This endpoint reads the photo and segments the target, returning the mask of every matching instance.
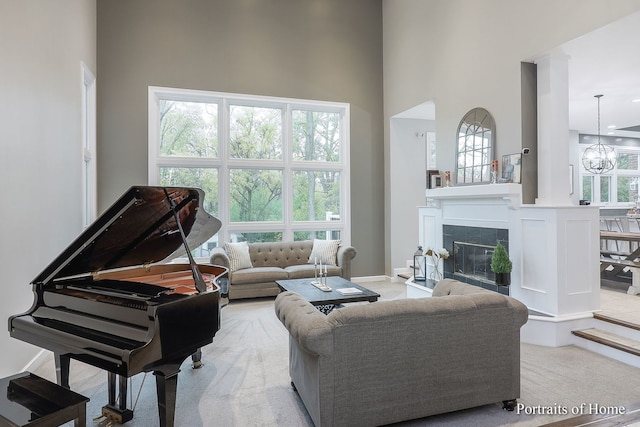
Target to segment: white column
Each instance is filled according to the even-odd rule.
[[[545,56],[536,61],[537,67],[538,157],[538,197],[535,204],[547,206],[564,206],[571,205],[569,170],[570,159],[569,155],[568,64],[569,57],[565,54],[557,53]]]

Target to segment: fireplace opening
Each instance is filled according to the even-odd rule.
[[[452,255],[443,261],[444,278],[451,278],[500,293],[508,294],[508,287],[500,287],[495,284],[495,274],[491,270],[491,257],[498,241],[509,251],[509,229],[475,227],[443,224],[443,246]]]
[[[486,283],[495,283],[495,274],[491,269],[491,259],[495,249],[495,246],[480,244],[454,241],[453,244],[454,251],[453,262],[454,275],[461,276],[468,279],[477,280]]]

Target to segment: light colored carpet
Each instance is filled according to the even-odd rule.
[[[221,310],[222,326],[211,344],[203,349],[204,368],[197,370],[190,369],[189,358],[183,365],[178,380],[176,426],[309,426],[313,425],[296,393],[292,390],[288,373],[288,334],[274,314],[273,298],[232,302]],[[504,411],[498,403],[468,410],[401,423],[401,426],[537,426],[554,421],[570,418],[571,414],[556,414],[565,408],[570,411],[583,405],[619,406],[640,400],[640,370],[576,347],[551,348],[522,344],[521,396],[518,402],[537,412],[553,412],[549,416]],[[107,401],[106,372],[72,360],[70,381],[72,389],[90,398],[87,409],[88,425],[98,425],[92,419]],[[158,426],[154,376],[141,374],[132,379],[132,401],[136,402],[133,419],[125,425],[132,427]],[[362,284],[379,292],[385,300],[405,297],[404,284],[388,282],[372,282]],[[30,371],[55,382],[54,364],[51,355],[47,353]]]

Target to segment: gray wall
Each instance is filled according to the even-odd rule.
[[[0,216],[0,255],[2,261],[3,296],[0,300],[0,319],[5,323],[9,316],[27,311],[35,299],[29,283],[82,231],[81,202],[82,131],[82,61],[96,74],[95,41],[95,0],[62,0],[53,2],[41,0],[0,0],[0,138],[0,181],[4,185]],[[5,325],[0,334],[0,378],[22,370],[41,349],[10,337]]]
[[[521,99],[522,141],[522,148],[529,148],[529,154],[522,156],[522,202],[526,204],[534,204],[538,194],[538,156],[537,113],[537,67],[534,63],[523,62],[521,65]]]
[[[383,114],[382,83],[382,0],[322,0],[306,1],[284,0],[241,1],[207,0],[136,0],[124,1],[98,0],[97,48],[98,52],[98,140],[99,210],[104,211],[128,186],[147,183],[147,86],[162,86],[237,93],[346,102],[351,104],[351,175],[352,243],[359,251],[353,267],[354,277],[384,274]]]

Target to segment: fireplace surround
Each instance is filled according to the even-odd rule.
[[[530,309],[551,317],[555,322],[565,318],[586,317],[599,308],[599,270],[598,266],[599,246],[599,213],[596,207],[571,205],[555,206],[522,204],[521,184],[500,183],[484,185],[458,186],[426,190],[426,205],[418,207],[419,229],[419,244],[426,248],[445,248],[453,255],[454,231],[464,229],[462,237],[455,237],[456,241],[481,245],[494,246],[498,240],[506,247],[513,265],[510,286],[498,289],[485,278],[473,284],[502,292],[506,292],[525,303]],[[442,265],[443,277],[455,278],[468,283],[474,280],[454,276],[454,257],[450,256]],[[408,286],[408,296],[429,296],[429,289]],[[595,261],[586,263],[590,259]]]
[[[447,187],[426,190],[426,205],[418,207],[418,243],[425,248],[444,248],[453,253],[454,238],[449,231],[461,227],[467,234],[457,240],[472,245],[494,246],[498,240],[508,249],[509,257],[513,264],[510,287],[504,287],[509,295],[523,302],[530,310],[529,320],[522,330],[521,340],[532,344],[558,346],[573,344],[571,330],[588,328],[593,320],[593,312],[599,310],[599,212],[597,207],[572,205],[553,206],[542,204],[522,204],[522,189],[520,184],[508,183]],[[432,290],[406,281],[408,298],[430,297]],[[443,264],[444,276],[454,278],[454,257],[450,256]],[[490,233],[486,240],[475,240],[477,235],[482,237],[483,233]],[[478,285],[487,288],[484,277]],[[488,258],[482,251],[480,257]]]

